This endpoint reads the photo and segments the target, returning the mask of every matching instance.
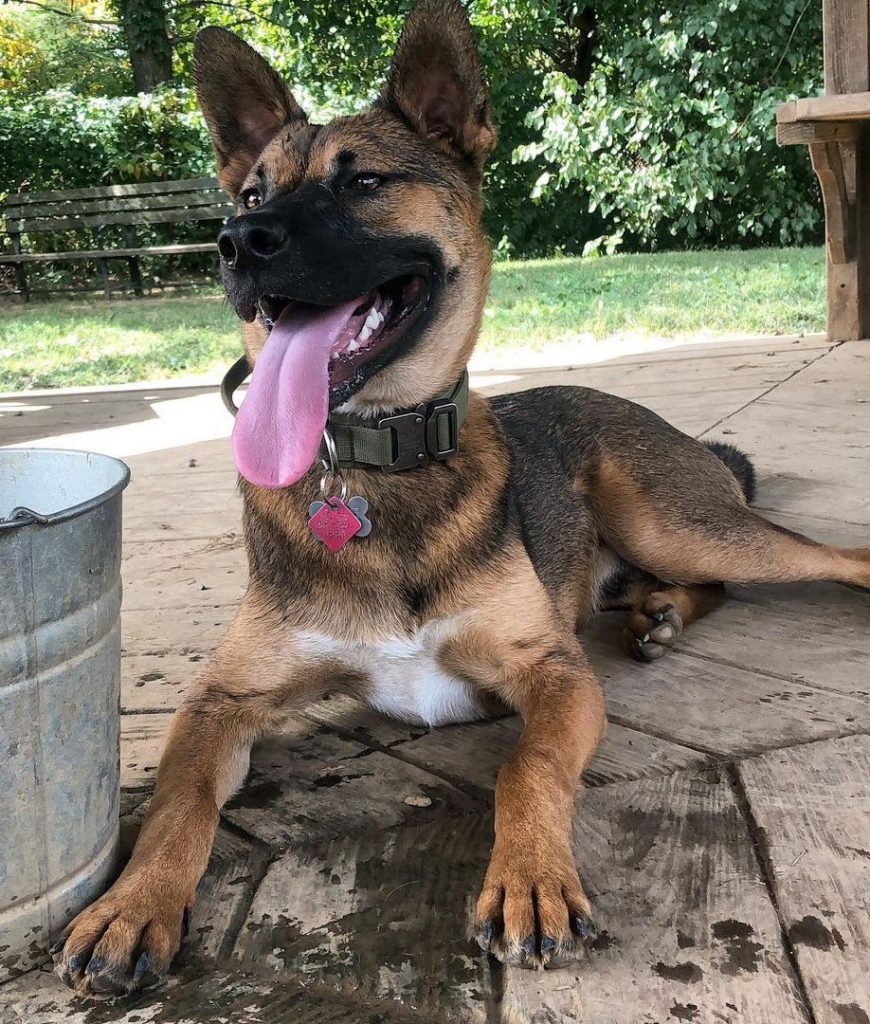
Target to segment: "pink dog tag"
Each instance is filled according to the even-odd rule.
[[[339,550],[362,529],[362,522],[340,498],[332,497],[309,516],[308,525],[315,536],[334,552]]]

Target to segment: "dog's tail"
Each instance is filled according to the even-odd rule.
[[[749,457],[733,445],[725,442],[715,441],[704,442],[705,446],[725,464],[739,482],[748,503],[752,503],[756,495],[756,475],[754,467]]]

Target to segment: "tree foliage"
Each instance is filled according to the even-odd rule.
[[[819,11],[806,0],[763,5],[754,0],[699,0],[654,4],[647,0],[598,0],[589,5],[560,0],[469,0],[493,94],[500,140],[489,167],[487,225],[494,240],[505,253],[542,254],[596,246],[644,248],[729,243],[803,242],[817,240],[821,229],[820,207],[805,151],[776,147],[773,114],[778,101],[820,90],[822,61]],[[229,26],[259,48],[290,80],[300,101],[316,119],[356,109],[376,94],[410,0],[164,0],[75,0],[25,0],[42,6],[5,5],[0,14],[16,31],[0,31],[0,85],[8,94],[0,112],[0,181],[51,187],[199,173],[209,165],[208,142],[189,93],[193,36],[205,23]],[[120,95],[151,87],[161,81],[148,99],[120,100]],[[60,139],[53,151],[31,148],[38,137]],[[42,8],[47,3],[68,13],[53,15]],[[101,104],[96,95],[119,98]]]
[[[590,209],[600,211],[609,233],[642,245],[666,245],[678,239],[694,244],[731,244],[755,239],[792,244],[812,238],[820,228],[820,208],[814,199],[815,183],[803,148],[777,149],[773,128],[777,104],[788,96],[814,94],[821,86],[821,37],[818,17],[806,17],[807,0],[781,0],[777,5],[761,5],[755,0],[706,0],[662,9],[625,0],[611,0],[601,7],[602,31],[608,41],[583,89],[564,74],[553,70],[545,76],[540,101],[527,119],[537,138],[514,154],[517,160],[544,160],[545,168],[535,186],[534,195],[587,196]]]

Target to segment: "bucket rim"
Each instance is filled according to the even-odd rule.
[[[117,480],[108,488],[82,502],[47,515],[40,514],[37,510],[20,508],[15,516],[10,518],[0,518],[0,533],[5,530],[34,525],[49,526],[74,519],[91,511],[120,494],[130,482],[131,472],[129,466],[120,458],[86,450],[48,447],[22,447],[0,447],[0,457],[16,452],[43,453],[83,456],[116,465],[121,471]]]

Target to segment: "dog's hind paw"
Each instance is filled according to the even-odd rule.
[[[649,662],[659,659],[672,649],[683,630],[683,621],[679,611],[660,594],[654,593],[647,595],[642,604],[631,612],[623,634],[623,647],[630,656],[641,662]]]

